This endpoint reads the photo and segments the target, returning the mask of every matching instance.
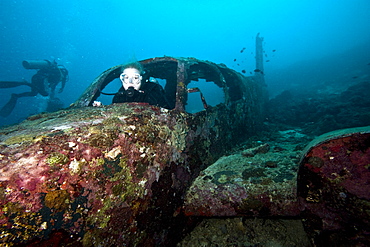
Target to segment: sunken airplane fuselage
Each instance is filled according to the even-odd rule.
[[[247,77],[225,66],[190,58],[159,57],[141,61],[146,72],[145,76],[165,80],[165,91],[172,105],[170,110],[142,103],[127,103],[93,107],[93,102],[98,99],[101,92],[111,81],[119,77],[122,70],[121,65],[109,69],[101,74],[71,107],[57,112],[36,115],[17,125],[0,129],[0,210],[1,244],[10,246],[20,244],[31,245],[73,244],[87,246],[146,246],[171,245],[178,240],[183,215],[180,211],[186,190],[202,169],[213,163],[231,147],[254,133],[261,124],[265,97],[265,89],[258,76]],[[224,92],[224,102],[211,107],[204,102],[205,110],[192,114],[185,111],[189,93],[196,91],[187,87],[189,83],[200,79],[213,82]]]

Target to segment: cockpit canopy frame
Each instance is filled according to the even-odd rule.
[[[247,77],[234,70],[229,68],[222,64],[216,64],[209,61],[199,60],[195,58],[178,58],[166,56],[164,57],[157,57],[139,61],[143,66],[145,72],[143,76],[143,81],[152,77],[166,80],[166,84],[164,88],[167,97],[170,103],[171,108],[184,113],[188,97],[188,84],[192,81],[197,81],[201,79],[214,82],[219,87],[223,89],[225,104],[227,105],[233,102],[241,99],[245,99],[250,97],[251,90],[256,91],[261,87],[257,85],[253,76]],[[97,100],[103,90],[109,83],[118,78],[122,71],[124,65],[117,65],[105,71],[97,77],[76,102],[71,107],[78,107],[91,106],[95,100]]]

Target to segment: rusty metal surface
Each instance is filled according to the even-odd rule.
[[[280,140],[270,141],[228,156],[222,157],[216,162],[204,170],[200,174],[191,185],[186,194],[184,205],[185,214],[189,216],[204,216],[208,217],[231,216],[233,217],[238,216],[269,217],[274,216],[285,217],[300,216],[300,209],[296,194],[297,190],[296,183],[297,179],[298,159],[300,152],[295,148],[296,142],[289,143],[281,138]]]
[[[183,208],[187,216],[220,217],[238,217],[242,216],[267,217],[275,216],[284,217],[296,217],[302,219],[306,230],[315,246],[369,246],[370,239],[370,126],[334,131],[318,137],[309,143],[303,151],[298,151],[296,147],[287,145],[279,138],[222,158],[201,172],[187,191]],[[307,143],[304,138],[299,141],[291,139],[291,143]]]
[[[368,246],[370,243],[370,201],[370,126],[331,132],[322,136],[310,144],[307,148],[301,162],[298,178],[298,198],[300,202],[306,230],[311,236],[314,243],[319,246],[331,245],[342,246]]]

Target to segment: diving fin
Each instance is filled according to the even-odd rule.
[[[25,81],[0,81],[0,88],[12,88],[24,85],[32,87],[31,83],[28,82],[24,80]]]
[[[6,105],[4,105],[4,106],[0,111],[0,116],[5,117],[9,116],[13,110],[17,102],[18,96],[16,94],[12,94],[10,99]]]

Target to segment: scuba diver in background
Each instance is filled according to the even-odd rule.
[[[63,92],[65,85],[68,80],[68,72],[66,68],[62,65],[58,65],[55,61],[51,62],[47,60],[31,60],[29,61],[23,61],[22,64],[25,69],[38,69],[37,73],[32,76],[31,83],[25,81],[0,81],[0,88],[9,88],[16,87],[24,85],[30,87],[32,91],[17,94],[13,93],[9,101],[0,111],[0,116],[5,117],[11,114],[17,102],[17,99],[23,97],[30,97],[35,96],[39,94],[43,96],[49,96],[48,105],[46,111],[51,111],[61,109],[62,103],[59,99],[55,97],[55,90],[57,85],[61,82],[61,88],[59,89],[59,93]]]

